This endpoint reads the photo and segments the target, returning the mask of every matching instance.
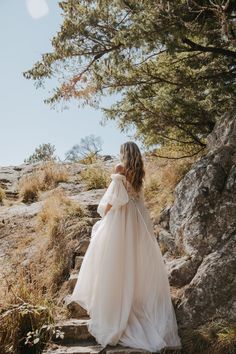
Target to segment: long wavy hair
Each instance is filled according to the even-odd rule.
[[[124,173],[126,177],[126,179],[130,182],[133,187],[135,191],[139,192],[141,189],[143,185],[143,180],[145,176],[144,164],[143,161],[141,153],[137,144],[131,141],[130,141],[123,143],[120,147],[120,157],[122,164],[124,168]]]

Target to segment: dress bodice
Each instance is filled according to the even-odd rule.
[[[113,177],[115,175],[115,178],[121,179],[126,189],[128,195],[130,199],[139,200],[143,199],[143,186],[139,192],[135,191],[135,190],[130,182],[126,179],[125,175],[118,173],[114,174],[113,173]]]
[[[135,191],[133,187],[129,181],[125,179],[124,182],[125,187],[130,198],[137,200],[140,200],[141,199],[143,195],[142,193],[142,191],[143,193],[142,188],[139,192]]]

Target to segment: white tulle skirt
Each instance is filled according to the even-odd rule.
[[[181,346],[174,309],[171,300],[168,278],[165,266],[159,246],[154,234],[148,211],[143,202],[131,199],[125,205],[110,211],[92,226],[91,240],[80,269],[77,282],[71,297],[75,301],[88,311],[90,318],[88,324],[88,330],[102,346],[119,344],[133,348],[139,348],[153,352],[157,352],[166,347],[177,348]]]

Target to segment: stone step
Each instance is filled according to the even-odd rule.
[[[75,254],[78,256],[84,256],[86,252],[90,242],[90,239],[91,238],[87,237],[85,238],[81,240],[80,240],[79,244],[75,250]]]
[[[78,271],[80,268],[84,258],[83,256],[76,256],[75,259],[75,264],[74,269]]]
[[[101,353],[103,350],[103,353],[114,354],[149,354],[151,353],[145,350],[133,348],[128,347],[119,345],[114,346],[108,345],[104,348],[99,344],[95,344],[90,342],[81,343],[78,345],[57,345],[52,347],[45,350],[44,350],[42,354],[94,354]]]
[[[54,342],[59,342],[64,344],[67,343],[77,343],[81,341],[95,340],[94,338],[88,330],[87,324],[89,320],[89,318],[86,318],[82,319],[71,319],[60,321],[56,324],[56,329],[62,331],[60,332],[64,332],[64,337],[63,339],[59,338],[53,338]]]
[[[96,354],[102,351],[102,346],[98,344],[94,344],[93,342],[84,342],[86,343],[81,343],[78,345],[55,345],[44,350],[42,354]]]
[[[104,351],[106,352],[104,353],[115,354],[151,354],[151,352],[141,349],[127,347],[125,346],[117,345],[115,346],[107,345]]]
[[[68,286],[70,293],[72,293],[76,284],[78,277],[78,273],[74,272],[76,273],[71,273],[69,278],[68,281]]]

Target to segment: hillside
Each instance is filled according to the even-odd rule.
[[[236,127],[235,118],[226,114],[217,124],[207,140],[207,153],[195,160],[180,162],[155,161],[150,157],[145,158],[147,177],[145,185],[146,203],[150,211],[156,236],[161,248],[168,270],[173,302],[175,306],[181,337],[183,341],[183,353],[233,353],[235,342],[235,302],[234,293],[235,285],[236,176]],[[86,330],[87,315],[84,310],[69,301],[83,257],[89,244],[91,229],[99,217],[96,210],[99,201],[110,181],[110,176],[118,160],[110,156],[105,156],[93,164],[87,165],[80,163],[40,164],[0,167],[0,184],[2,192],[2,205],[0,209],[0,273],[2,314],[17,308],[23,304],[34,306],[34,310],[41,305],[50,316],[50,321],[43,316],[38,322],[34,313],[35,323],[54,322],[57,330],[60,326],[65,338],[55,340],[55,330],[51,338],[55,341],[45,353],[60,353],[99,352],[99,348]],[[37,347],[47,337],[44,331],[39,340],[28,352],[36,353],[42,347]],[[10,343],[12,337],[7,337],[6,322],[1,329],[5,336],[0,345]],[[10,321],[16,320],[15,326],[21,328],[22,322],[11,314]],[[118,348],[107,348],[108,353],[122,350]],[[121,351],[128,353],[133,351],[128,348]]]

